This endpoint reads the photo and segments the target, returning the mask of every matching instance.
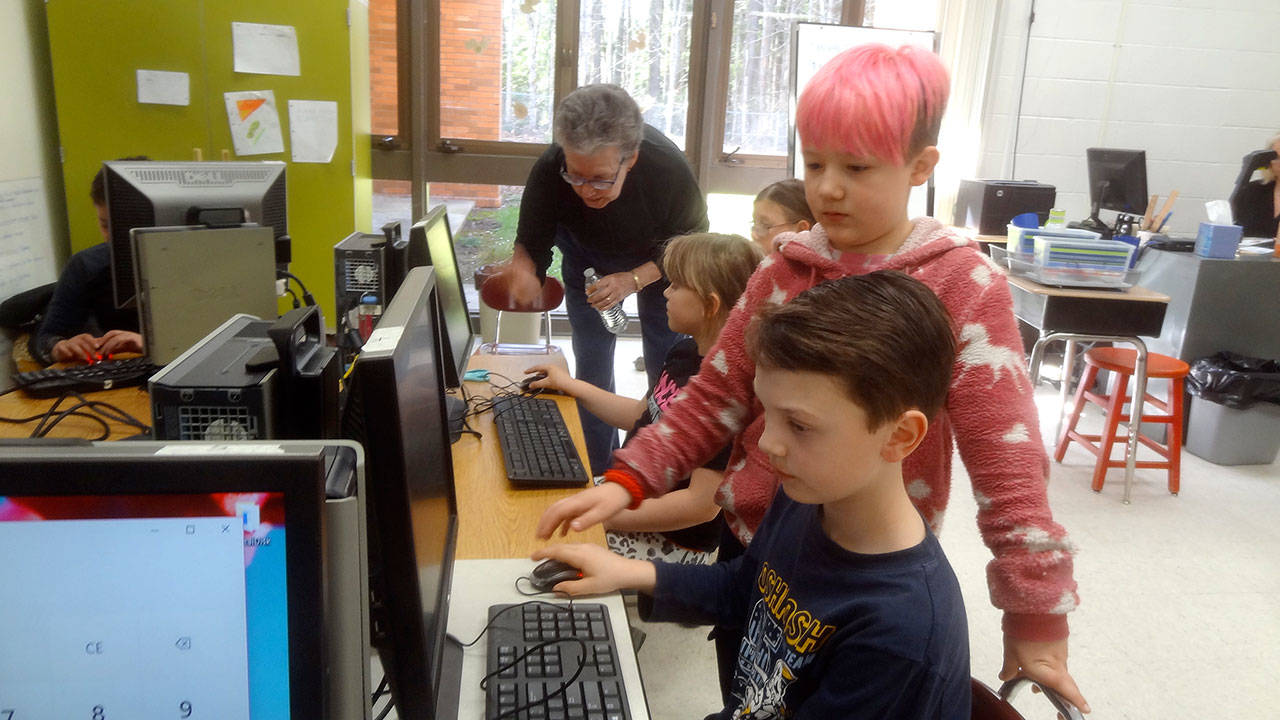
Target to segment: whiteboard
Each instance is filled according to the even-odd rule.
[[[793,177],[803,179],[803,163],[799,161],[800,141],[796,127],[796,107],[800,92],[821,67],[841,52],[855,46],[870,43],[879,43],[894,47],[912,45],[936,52],[936,33],[931,31],[915,31],[801,22],[796,24],[793,32],[790,97],[790,134],[788,152],[788,173]],[[927,184],[913,189],[908,206],[908,213],[911,218],[932,213],[932,193],[933,181],[931,177]]]
[[[0,301],[20,292],[51,282],[55,279],[54,262],[45,200],[43,179],[38,176],[0,182]]]

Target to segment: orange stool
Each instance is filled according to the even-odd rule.
[[[1136,351],[1128,349],[1106,347],[1092,349],[1085,353],[1087,369],[1076,390],[1073,408],[1066,426],[1058,438],[1054,458],[1061,463],[1070,441],[1074,440],[1097,457],[1092,483],[1094,492],[1101,492],[1108,468],[1125,467],[1128,451],[1128,435],[1116,436],[1120,424],[1129,422],[1129,415],[1124,413],[1125,404],[1132,399],[1127,393],[1129,379],[1135,372]],[[1138,440],[1165,459],[1156,461],[1137,461],[1134,467],[1143,468],[1168,469],[1168,491],[1175,495],[1179,492],[1183,418],[1183,383],[1189,369],[1188,364],[1173,357],[1152,353],[1147,358],[1147,379],[1163,378],[1170,380],[1169,397],[1163,401],[1145,392],[1141,422],[1169,424],[1167,444],[1161,445],[1139,431]],[[1085,435],[1075,430],[1086,400],[1105,409],[1104,428],[1101,435]],[[1112,371],[1116,376],[1109,395],[1100,395],[1091,391],[1101,369]],[[1112,447],[1118,442],[1124,443],[1126,458],[1111,460]],[[1147,403],[1166,414],[1160,415],[1145,413]]]

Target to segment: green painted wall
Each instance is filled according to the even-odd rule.
[[[369,231],[371,196],[370,166],[367,7],[356,0],[315,0],[304,3],[264,0],[48,0],[47,11],[60,141],[72,251],[83,249],[100,240],[87,190],[102,161],[142,153],[156,160],[193,160],[198,148],[205,159],[278,160],[287,162],[288,218],[293,244],[292,272],[302,278],[325,312],[327,328],[334,327],[332,245],[354,230]],[[231,22],[293,25],[297,33],[301,73],[300,77],[234,73]],[[235,156],[222,93],[249,90],[273,90],[286,151],[267,155]],[[290,162],[288,100],[332,100],[338,102],[338,144],[331,162],[324,164]],[[136,69],[187,72],[190,77],[191,104],[185,107],[137,103]]]

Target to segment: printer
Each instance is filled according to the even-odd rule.
[[[1016,215],[1028,212],[1037,213],[1040,227],[1044,225],[1055,202],[1056,193],[1055,186],[1033,181],[963,179],[960,183],[954,208],[953,225],[973,229],[980,235],[1006,235],[1008,222]]]

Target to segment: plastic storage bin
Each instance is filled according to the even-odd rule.
[[[1268,464],[1274,462],[1280,451],[1280,405],[1264,402],[1257,403],[1245,410],[1237,410],[1200,397],[1192,397],[1188,429],[1184,447],[1190,452],[1217,465]]]

